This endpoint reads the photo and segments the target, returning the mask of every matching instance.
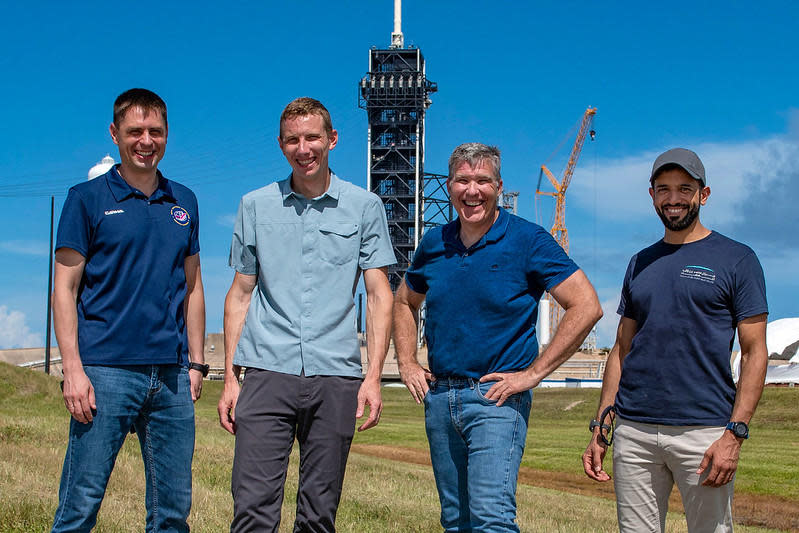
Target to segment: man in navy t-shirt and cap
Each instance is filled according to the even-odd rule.
[[[710,194],[702,162],[693,151],[677,147],[657,157],[650,178],[650,192],[655,210],[665,226],[665,237],[631,258],[624,280],[618,312],[621,316],[615,344],[607,360],[597,417],[589,423],[592,437],[582,459],[587,476],[600,482],[611,479],[601,466],[609,442],[613,444],[614,481],[620,531],[664,531],[669,495],[675,482],[680,490],[690,533],[732,531],[733,484],[741,445],[749,435],[748,425],[762,393],[767,363],[766,332],[767,304],[763,271],[753,250],[703,226],[699,217],[700,206],[705,205]],[[741,350],[741,371],[737,389],[732,377],[730,358],[736,330]],[[610,439],[608,433],[615,412],[616,427]]]
[[[205,309],[199,255],[197,198],[189,189],[164,177],[156,168],[165,151],[168,130],[166,104],[156,93],[143,89],[130,89],[115,99],[110,135],[119,148],[121,163],[95,179],[70,188],[60,219],[57,236],[53,302],[55,331],[62,357],[64,403],[71,416],[68,445],[59,492],[59,501],[52,532],[92,530],[117,455],[131,427],[139,438],[146,479],[146,531],[189,532],[187,520],[191,505],[191,465],[194,447],[194,401],[199,398],[207,365],[203,364]]]

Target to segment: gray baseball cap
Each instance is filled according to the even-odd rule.
[[[671,164],[676,164],[686,171],[693,178],[701,182],[702,186],[706,187],[705,169],[700,159],[696,153],[690,150],[682,148],[675,148],[669,150],[658,156],[654,163],[650,179],[650,184],[658,172],[664,165]]]

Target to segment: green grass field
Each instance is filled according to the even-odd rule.
[[[524,532],[616,532],[615,508],[609,485],[601,486],[598,492],[578,494],[577,481],[585,477],[579,459],[588,439],[587,422],[593,415],[598,395],[598,390],[562,389],[536,391],[523,467],[529,479],[518,488],[519,525]],[[57,501],[58,482],[66,444],[68,417],[61,400],[58,379],[0,363],[0,532],[37,532],[49,530]],[[351,454],[337,525],[341,532],[438,532],[438,502],[430,466],[383,458],[355,451]],[[753,437],[744,445],[736,485],[736,503],[749,498],[762,508],[763,502],[777,502],[774,513],[779,514],[781,505],[799,505],[799,389],[767,389],[751,428]],[[216,417],[216,404],[222,384],[206,381],[203,397],[197,404],[197,434],[194,467],[194,500],[190,523],[195,532],[227,531],[233,506],[229,488],[234,439],[219,427]],[[144,518],[144,478],[136,437],[131,436],[121,451],[98,520],[97,532],[142,531]],[[355,435],[355,450],[406,450],[418,457],[426,456],[427,446],[424,432],[422,407],[413,403],[404,388],[385,388],[383,418],[378,428]],[[290,531],[296,490],[296,450],[287,481],[281,531]],[[678,513],[670,513],[667,530],[671,532],[685,532],[684,518]],[[556,491],[534,478],[564,480]],[[736,532],[777,531],[753,526],[736,526]],[[797,528],[796,517],[787,517],[782,530]]]

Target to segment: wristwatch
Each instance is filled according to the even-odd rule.
[[[598,420],[594,419],[592,419],[589,424],[589,431],[592,432],[596,427],[600,427],[601,430],[605,430],[606,431],[610,430],[610,426],[609,426],[605,424],[601,424]]]
[[[210,366],[207,364],[203,364],[194,362],[190,362],[189,365],[189,369],[192,370],[196,370],[201,372],[204,378],[205,377],[206,377],[209,371]]]
[[[748,439],[749,435],[749,429],[747,424],[743,422],[732,422],[732,421],[727,424],[725,429],[732,431],[735,437],[744,439]]]

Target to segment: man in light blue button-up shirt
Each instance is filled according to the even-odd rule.
[[[235,507],[231,531],[277,531],[288,457],[295,437],[300,445],[300,473],[295,531],[335,531],[335,516],[356,419],[362,417],[368,403],[370,416],[358,429],[362,431],[378,424],[381,408],[380,377],[389,341],[392,295],[387,276],[387,266],[395,262],[382,201],[375,195],[338,178],[328,167],[328,154],[338,141],[327,111],[317,100],[301,97],[288,105],[281,116],[279,144],[293,171],[289,177],[247,194],[241,199],[231,247],[230,265],[237,271],[225,302],[225,387],[219,403],[220,424],[236,436],[232,486]],[[363,381],[353,296],[362,271],[367,295],[367,372]],[[240,368],[246,368],[245,381],[239,386]]]

